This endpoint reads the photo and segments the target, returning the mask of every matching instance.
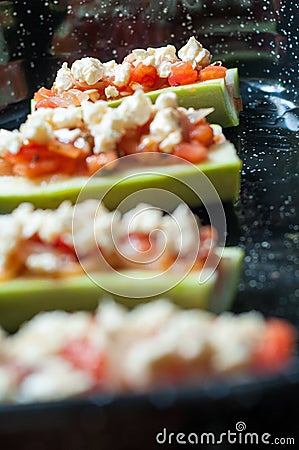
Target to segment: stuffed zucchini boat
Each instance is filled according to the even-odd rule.
[[[219,379],[234,379],[283,370],[290,362],[295,349],[296,336],[295,329],[285,320],[273,318],[266,319],[256,311],[235,315],[227,312],[217,316],[201,310],[182,310],[167,299],[159,299],[145,305],[139,305],[131,311],[107,298],[93,314],[82,311],[71,313],[56,311],[39,314],[23,326],[16,334],[8,336],[0,329],[1,354],[0,359],[0,402],[19,403],[50,401],[92,394],[146,392],[169,386],[203,385]]]
[[[39,207],[57,207],[65,198],[75,202],[84,185],[86,197],[98,198],[110,190],[106,203],[107,207],[115,208],[118,202],[133,192],[149,187],[168,189],[177,194],[190,205],[195,206],[201,202],[200,194],[202,182],[199,173],[205,174],[223,201],[235,201],[239,191],[241,162],[233,145],[225,138],[219,125],[211,125],[205,120],[211,109],[196,109],[179,107],[175,93],[161,93],[154,106],[141,90],[127,98],[116,108],[108,108],[107,103],[100,100],[94,103],[84,102],[81,107],[55,108],[41,108],[33,112],[19,130],[11,131],[0,129],[0,211],[8,212],[22,202],[30,201]],[[191,191],[195,189],[197,194]]]
[[[95,200],[88,200],[73,206],[67,201],[61,204],[57,210],[35,210],[30,203],[22,204],[10,214],[0,216],[0,324],[10,331],[39,311],[58,309],[75,310],[80,309],[95,309],[99,298],[111,293],[120,302],[131,307],[140,302],[146,302],[165,293],[176,303],[184,307],[197,307],[218,312],[230,308],[237,286],[243,255],[241,248],[233,247],[224,249],[217,247],[217,233],[211,226],[202,226],[186,205],[180,204],[172,214],[166,214],[146,204],[141,204],[123,214],[118,211],[109,211]]]
[[[179,106],[199,108],[213,107],[214,111],[211,115],[211,121],[225,127],[239,125],[239,113],[242,107],[239,89],[238,71],[236,68],[228,69],[218,61],[211,65],[211,54],[192,36],[185,45],[177,52],[173,45],[157,48],[136,49],[126,56],[121,64],[117,64],[114,60],[103,63],[96,58],[86,57],[75,61],[70,69],[65,61],[59,70],[53,85],[51,89],[41,88],[34,96],[31,108],[47,108],[66,107],[71,105],[80,106],[85,100],[93,102],[100,99],[108,102],[111,107],[116,106],[126,97],[133,94],[137,89],[142,89],[154,103],[159,94],[165,90],[177,93]]]

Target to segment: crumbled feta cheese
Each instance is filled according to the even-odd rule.
[[[127,85],[129,81],[131,73],[131,65],[126,62],[122,62],[124,63],[115,66],[114,69],[114,84],[119,87],[121,87]]]
[[[215,323],[213,328],[209,334],[209,343],[213,349],[214,354],[212,361],[216,370],[222,372],[234,370],[244,366],[263,333],[265,329],[265,322],[261,314],[255,312],[243,313],[236,318],[233,314],[229,313],[224,314],[215,319]]]
[[[23,325],[17,334],[9,337],[9,355],[14,358],[18,358],[21,363],[35,367],[38,366],[41,359],[53,354],[59,353],[62,347],[68,342],[78,339],[83,339],[89,331],[91,323],[91,317],[89,313],[81,311],[71,315],[72,319],[70,321],[70,314],[64,311],[54,311],[50,312],[45,312],[37,314],[33,319]]]
[[[152,104],[150,100],[141,90],[137,90],[133,95],[124,99],[117,109],[117,114],[122,117],[122,118],[125,123],[126,128],[135,126],[136,125],[141,126],[145,124],[150,118],[152,114],[153,108]]]
[[[61,259],[54,254],[53,253],[45,252],[46,253],[31,254],[28,256],[25,262],[26,267],[33,273],[40,274],[46,274],[55,273],[59,272],[62,268],[63,264],[62,265]]]
[[[115,98],[119,96],[119,92],[115,86],[110,85],[106,87],[104,91],[107,98]]]
[[[94,103],[88,102],[83,102],[82,105],[82,115],[84,122],[88,125],[94,125],[100,123],[101,120],[104,115],[107,111],[108,109],[107,102],[100,100]]]
[[[27,117],[27,121],[21,125],[20,130],[22,137],[26,139],[32,140],[38,144],[46,144],[49,140],[53,139],[53,131],[51,125],[45,119],[46,114],[41,110],[43,109],[39,109]]]
[[[71,364],[62,358],[51,358],[40,370],[29,375],[21,382],[17,397],[17,402],[40,401],[62,399],[87,392],[94,384],[92,377],[88,373],[74,369]]]
[[[171,153],[173,149],[173,147],[181,142],[182,142],[183,138],[182,131],[180,130],[176,130],[172,132],[167,136],[167,137],[160,142],[159,146],[160,150],[166,153]]]
[[[156,109],[159,110],[167,108],[177,108],[178,104],[177,99],[177,95],[173,92],[166,92],[168,93],[163,93],[158,96],[156,100],[155,105]]]
[[[72,142],[76,139],[81,135],[81,130],[77,128],[72,130],[70,130],[67,128],[61,128],[63,129],[56,130],[55,129],[53,133],[55,137],[56,138],[62,142]]]
[[[143,49],[134,49],[133,51],[132,49],[132,54],[137,60],[141,61],[145,59],[149,56],[147,50]]]
[[[194,254],[199,246],[199,234],[198,223],[196,218],[185,204],[180,204],[172,214],[164,217],[163,220],[162,228],[166,236],[167,242],[167,246],[174,249],[175,252],[181,256],[186,256],[190,253]]]
[[[149,233],[159,228],[161,224],[163,214],[161,210],[150,205],[144,203],[140,203],[134,208],[129,211],[123,215],[122,221],[124,226],[127,233],[133,233],[137,232],[144,233]]]
[[[67,63],[65,62],[64,62],[61,68],[58,70],[54,84],[55,87],[58,92],[62,92],[71,89],[73,86],[73,79],[71,71],[68,67]]]
[[[114,149],[117,143],[125,132],[125,123],[122,117],[117,114],[118,111],[110,108],[102,118],[100,124],[95,125],[91,127],[91,133],[94,138],[94,153],[97,154]]]
[[[114,71],[117,64],[115,60],[110,60],[110,61],[103,63],[104,73],[104,77],[109,79],[114,77]]]
[[[23,141],[21,134],[16,130],[12,131],[9,131],[4,129],[0,129],[0,156],[4,155],[8,152],[14,154],[18,153]]]
[[[75,79],[82,83],[87,83],[88,85],[92,85],[96,83],[103,78],[105,70],[102,63],[98,59],[90,57],[86,57],[79,60],[77,60],[72,64],[71,71],[72,74]]]
[[[181,132],[180,120],[180,116],[177,110],[169,107],[157,111],[156,115],[150,125],[150,133],[162,142],[170,133],[177,131]]]
[[[109,211],[102,208],[98,211],[95,221],[94,228],[94,235],[98,244],[100,248],[109,252],[113,252],[119,241],[123,236],[125,234],[124,231],[120,213],[116,211],[109,212]]]
[[[250,368],[255,349],[263,337],[267,326],[261,314],[254,312],[237,315],[226,313],[216,316],[209,312],[198,310],[182,310],[167,299],[161,299],[145,304],[138,305],[132,310],[128,311],[122,306],[108,299],[100,303],[95,315],[85,312],[70,313],[59,311],[39,314],[21,327],[16,334],[4,337],[1,342],[3,350],[0,371],[0,400],[11,400],[19,402],[50,400],[65,398],[88,392],[98,385],[98,381],[91,377],[88,370],[78,369],[65,357],[62,351],[68,343],[85,342],[106,358],[101,387],[111,390],[126,389],[143,390],[167,383],[173,374],[173,368],[177,367],[186,379],[210,374],[224,374]],[[12,369],[14,366],[5,365],[7,361],[24,370],[25,374],[20,380]]]
[[[158,74],[161,78],[167,78],[170,73],[171,63],[176,62],[174,61],[178,60],[176,53],[176,48],[171,45],[166,45],[168,46],[157,48],[148,48],[147,50],[149,54],[154,56],[154,66],[156,67]]]
[[[81,125],[82,117],[82,113],[81,108],[78,108],[74,106],[70,106],[67,108],[55,108],[53,111],[52,119],[53,127],[58,129],[63,128],[76,128],[80,126]]]
[[[183,61],[187,61],[191,62],[193,68],[197,68],[199,69],[206,66],[210,63],[211,57],[210,53],[192,36],[188,41],[186,45],[181,48],[178,52],[179,58]]]

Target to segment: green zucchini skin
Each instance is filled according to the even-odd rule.
[[[166,166],[152,169],[146,168],[146,172],[136,175],[132,172],[112,172],[106,176],[94,177],[85,187],[88,177],[70,177],[64,180],[50,183],[45,182],[41,183],[25,180],[20,177],[0,176],[0,213],[10,212],[22,202],[30,202],[39,208],[56,208],[63,200],[69,200],[74,203],[80,194],[80,202],[86,198],[93,198],[100,199],[105,195],[104,202],[109,209],[115,209],[123,199],[135,192],[150,188],[162,189],[174,193],[191,207],[199,206],[203,202],[198,194],[202,189],[200,182],[200,172],[206,175],[216,190],[221,200],[225,202],[233,202],[238,198],[240,186],[240,171],[242,163],[238,157],[232,144],[226,141],[215,153],[216,157],[196,166],[189,164]],[[215,196],[211,193],[211,200],[209,192],[202,192],[205,203],[215,200]],[[84,191],[80,192],[85,185]]]
[[[153,103],[161,93],[171,92],[175,92],[177,96],[179,106],[187,108],[192,107],[196,109],[213,107],[214,111],[210,114],[208,119],[210,123],[215,123],[220,125],[225,128],[239,125],[239,113],[234,104],[234,98],[238,99],[240,96],[238,71],[235,67],[227,71],[226,79],[221,79],[209,80],[202,82],[189,85],[169,87],[146,93]],[[109,106],[116,107],[120,104],[122,100],[108,101]]]
[[[0,325],[10,332],[15,331],[23,322],[28,320],[41,311],[47,311],[61,309],[68,311],[83,310],[95,310],[100,300],[111,295],[94,283],[86,274],[74,277],[62,279],[30,278],[20,278],[1,283],[0,294]],[[157,296],[139,299],[134,297],[134,292],[137,296],[142,292],[146,295],[147,290],[150,291],[153,282],[151,278],[147,279],[141,279],[135,283],[125,277],[121,287],[128,297],[112,296],[119,302],[131,308],[140,302],[146,302],[158,297],[166,297],[183,308],[199,308],[219,312],[229,309],[233,300],[237,288],[241,266],[244,255],[242,250],[237,247],[225,248],[219,266],[219,273],[223,272],[224,281],[218,282],[221,277],[214,274],[204,283],[198,283],[198,272],[192,272],[188,275],[178,284],[166,292],[162,292],[164,287],[169,285],[169,279],[160,279],[159,284],[162,294]],[[112,289],[116,281],[114,273],[101,273],[94,275],[94,279],[104,280],[106,286],[110,285]],[[168,277],[172,275],[164,275]]]
[[[240,99],[238,68],[232,68],[227,70],[226,79],[222,79],[208,80],[203,82],[182,86],[177,86],[165,88],[146,93],[153,103],[161,93],[172,92],[177,93],[178,105],[187,108],[192,107],[196,109],[213,107],[214,111],[209,116],[209,122],[221,125],[223,128],[235,126],[239,125],[239,112],[234,103],[234,99]],[[116,107],[120,104],[123,99],[107,101],[109,106]],[[33,98],[31,101],[31,111],[33,111],[35,106],[35,102]]]

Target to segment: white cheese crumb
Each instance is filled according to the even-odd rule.
[[[96,83],[103,78],[104,74],[104,68],[102,63],[98,59],[90,57],[86,57],[79,60],[77,60],[72,64],[71,71],[72,74],[75,79],[82,83],[87,83],[88,85],[92,85]]]
[[[124,228],[127,233],[141,232],[139,233],[149,233],[159,228],[161,224],[163,214],[161,210],[156,208],[151,205],[144,203],[140,203],[134,208],[124,214],[122,220]]]
[[[153,110],[152,104],[149,98],[144,94],[142,90],[137,90],[132,96],[125,98],[117,109],[117,114],[122,117],[123,121],[125,122],[126,128],[135,126],[136,125],[141,126],[145,124],[150,118]]]
[[[92,136],[94,137],[94,153],[98,154],[102,152],[108,151],[115,148],[116,144],[124,133],[125,131],[125,123],[122,117],[118,115],[116,110],[109,108],[106,113],[103,117],[100,123],[90,128]]]
[[[165,138],[160,142],[159,146],[160,150],[166,153],[171,153],[175,145],[179,144],[183,139],[182,131],[180,129],[172,132]]]
[[[62,92],[71,89],[73,86],[73,80],[71,71],[68,67],[67,63],[65,62],[64,62],[61,68],[58,70],[54,84],[55,87],[58,92]]]
[[[52,112],[47,114],[41,109],[39,109],[27,117],[27,121],[21,125],[20,130],[22,137],[26,139],[32,140],[38,144],[47,144],[49,140],[53,139],[53,132],[52,127],[49,122],[45,121],[47,117],[48,119]]]
[[[106,87],[104,91],[107,98],[115,98],[119,96],[119,92],[115,86],[110,85]]]
[[[155,137],[160,140],[160,142],[164,140],[170,133],[177,131],[182,131],[180,124],[180,116],[177,110],[169,107],[159,110],[158,110],[153,120],[150,125],[150,133]]]
[[[131,73],[131,65],[127,62],[122,62],[124,63],[115,66],[114,69],[114,84],[119,87],[121,87],[127,85],[129,81]]]
[[[176,48],[172,45],[166,45],[168,46],[157,48],[147,48],[148,54],[154,56],[154,66],[156,67],[158,74],[161,78],[166,78],[170,75],[171,64],[177,60],[178,60],[176,53]]]
[[[158,96],[156,100],[155,105],[156,109],[159,110],[167,108],[177,108],[178,104],[177,99],[177,95],[173,92],[166,92],[168,93],[163,93]]]
[[[38,371],[30,375],[21,383],[17,397],[17,402],[40,401],[61,399],[87,392],[93,385],[93,379],[85,372],[74,369],[71,364],[61,358],[50,358],[47,363]]]
[[[211,56],[208,50],[207,50],[192,36],[188,41],[186,45],[181,48],[178,52],[179,58],[183,61],[188,61],[192,63],[192,67],[199,69],[208,65],[211,59]]]
[[[81,124],[82,117],[82,113],[81,108],[78,108],[74,106],[70,106],[67,108],[56,108],[53,110],[52,121],[53,127],[58,129],[63,128],[76,128],[80,126]]]
[[[72,142],[76,139],[81,135],[81,130],[77,128],[72,130],[70,130],[67,128],[61,128],[63,129],[55,130],[53,131],[55,137],[62,142]]]
[[[29,255],[25,262],[26,267],[33,273],[42,274],[57,273],[62,267],[61,261],[54,253],[44,252],[46,253],[33,254]]]
[[[12,131],[9,131],[4,129],[0,129],[0,156],[4,156],[7,152],[14,154],[18,153],[23,141],[21,134],[16,130]]]
[[[108,109],[107,102],[103,101],[104,100],[100,100],[94,103],[92,103],[87,101],[82,103],[82,116],[85,123],[89,125],[94,125],[100,123],[101,120],[104,115],[107,111]]]

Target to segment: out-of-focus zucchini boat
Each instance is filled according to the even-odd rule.
[[[86,57],[75,61],[70,68],[64,62],[58,73],[51,89],[42,88],[36,93],[32,102],[32,108],[79,106],[86,100],[93,102],[100,99],[108,102],[110,107],[116,106],[126,97],[133,94],[140,87],[153,102],[161,92],[176,92],[180,106],[198,108],[214,107],[214,111],[211,115],[211,121],[225,127],[239,125],[239,113],[242,108],[239,87],[238,72],[237,68],[226,69],[219,61],[211,64],[211,54],[192,36],[185,45],[177,52],[173,44],[158,48],[136,49],[126,56],[121,64],[117,64],[114,60],[103,63],[95,58]]]
[[[213,189],[206,187],[200,173],[207,176],[222,201],[235,201],[239,191],[241,162],[232,143],[226,140],[219,125],[211,125],[205,120],[211,109],[186,109],[177,105],[177,96],[173,93],[160,94],[154,106],[141,90],[127,98],[116,108],[109,108],[106,102],[100,101],[93,103],[85,101],[81,107],[55,108],[41,108],[29,115],[26,122],[16,131],[0,130],[0,211],[9,212],[23,201],[30,201],[39,207],[57,207],[65,198],[75,202],[84,185],[86,197],[98,198],[109,192],[105,201],[108,207],[115,208],[121,200],[137,190],[152,187],[168,190],[178,195],[190,205],[195,206],[201,203],[201,194],[207,203],[213,201]],[[85,185],[92,174],[96,175]]]
[[[243,256],[242,250],[236,247],[222,249],[217,246],[217,233],[211,226],[202,226],[186,205],[180,204],[172,214],[167,214],[147,204],[141,204],[123,214],[118,211],[108,211],[103,204],[99,207],[97,200],[88,200],[73,206],[68,202],[63,202],[57,210],[35,210],[31,204],[22,204],[10,214],[0,216],[0,324],[9,330],[14,330],[24,321],[40,311],[59,309],[71,310],[95,308],[99,300],[109,292],[120,302],[131,307],[141,302],[149,301],[166,293],[172,301],[186,308],[195,307],[219,312],[229,308],[236,290]]]
[[[57,400],[85,395],[139,392],[147,392],[169,386],[202,386],[220,379],[229,381],[256,376],[261,374],[284,371],[289,364],[295,349],[296,333],[292,325],[283,319],[265,318],[257,311],[234,315],[227,312],[217,316],[197,309],[185,311],[164,298],[156,300],[146,305],[139,305],[130,311],[108,299],[101,303],[94,314],[83,311],[71,313],[60,311],[39,314],[27,323],[16,333],[9,336],[0,328],[1,355],[0,364],[1,382],[0,403],[25,403]]]

